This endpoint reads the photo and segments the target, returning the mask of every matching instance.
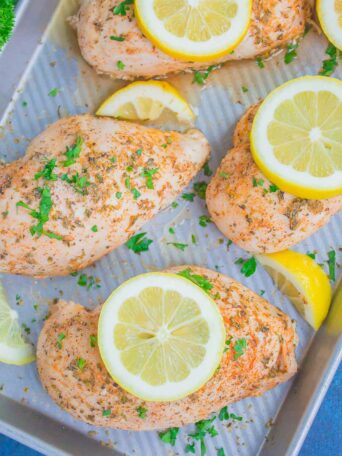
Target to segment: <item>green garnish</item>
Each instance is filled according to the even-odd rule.
[[[59,178],[58,177],[57,175],[53,173],[53,171],[56,166],[56,159],[53,159],[47,162],[47,163],[41,171],[35,174],[34,179],[37,180],[40,178],[42,178],[49,181],[55,181]]]
[[[197,239],[195,235],[193,233],[191,236],[192,244],[196,245],[197,243]]]
[[[171,428],[169,428],[169,429],[163,432],[159,432],[159,436],[161,440],[165,443],[169,444],[173,446],[175,445],[177,437],[179,430],[179,428],[175,427]]]
[[[336,263],[336,252],[333,250],[332,250],[328,252],[328,262],[327,260],[329,271],[329,276],[330,280],[335,281],[336,279],[335,269]]]
[[[94,348],[97,346],[97,336],[93,335],[90,335],[89,340],[90,345],[93,349]]]
[[[83,195],[87,193],[86,188],[91,185],[90,184],[90,183],[87,176],[80,176],[78,172],[75,173],[75,174],[70,177],[66,173],[61,176],[61,180],[71,184],[75,191]]]
[[[188,246],[188,244],[181,243],[175,242],[168,242],[167,245],[171,245],[178,249],[182,251],[186,251],[185,250]]]
[[[259,56],[256,60],[256,62],[257,66],[261,69],[265,68],[265,65],[262,58],[260,57]]]
[[[269,188],[269,192],[273,193],[274,192],[278,191],[280,189],[274,184],[270,184]]]
[[[6,0],[1,2],[0,11],[0,50],[8,40],[10,37],[15,24],[14,1],[12,0]]]
[[[191,453],[195,454],[196,450],[195,449],[195,444],[194,442],[191,444],[187,444],[185,448],[185,452],[187,453]]]
[[[243,93],[247,93],[249,89],[247,88],[249,87],[243,86],[242,85],[241,89]]]
[[[195,193],[184,193],[183,195],[182,193],[182,198],[187,201],[192,202],[194,201]]]
[[[198,197],[204,200],[206,195],[206,192],[208,184],[206,182],[202,181],[203,182],[198,182],[194,183],[193,188],[194,191]]]
[[[98,232],[98,228],[97,225],[93,225],[91,228],[91,231],[96,232]]]
[[[125,243],[126,247],[134,252],[134,253],[139,254],[142,252],[149,251],[149,247],[152,243],[154,241],[145,237],[146,233],[145,231],[144,233],[140,233],[132,237]]]
[[[213,286],[205,277],[194,273],[189,269],[185,269],[177,273],[179,275],[189,280],[204,290],[205,292],[209,294],[209,291],[212,290]]]
[[[144,419],[146,418],[147,413],[147,409],[141,406],[140,406],[136,408],[136,410],[138,414],[139,418]]]
[[[289,64],[290,63],[297,57],[297,53],[296,51],[299,45],[297,42],[290,42],[289,44],[288,42],[287,48],[286,55],[285,53],[284,60],[285,64]]]
[[[208,162],[206,162],[203,167],[204,175],[208,177],[210,177],[213,173],[209,166]]]
[[[177,202],[173,202],[171,205],[172,208],[177,208],[178,207],[178,203]]]
[[[48,94],[48,96],[52,97],[56,97],[58,95],[59,91],[59,89],[57,88],[55,88],[51,90]]]
[[[222,171],[220,171],[219,174],[219,176],[225,180],[227,180],[229,178],[230,174],[226,172]]]
[[[200,85],[204,85],[209,76],[212,71],[221,67],[221,65],[211,65],[205,70],[199,71],[195,71],[194,74],[193,83],[196,83]]]
[[[81,147],[83,143],[83,139],[79,137],[77,137],[74,145],[70,147],[67,147],[65,154],[67,159],[63,163],[62,161],[62,166],[67,167],[68,167],[76,163],[76,159],[79,158],[81,151]]]
[[[314,260],[316,259],[316,253],[314,252],[308,252],[305,254]]]
[[[124,70],[125,66],[125,64],[120,60],[116,62],[118,63],[116,64],[118,69],[120,70]]]
[[[129,6],[133,4],[134,0],[123,0],[123,1],[113,9],[113,14],[116,15],[126,16],[126,12]]]
[[[76,363],[77,367],[81,370],[83,370],[86,365],[86,360],[83,358],[77,358]]]
[[[111,415],[111,411],[110,409],[106,409],[102,411],[102,415],[103,417],[107,417]]]
[[[332,44],[330,42],[325,52],[325,53],[330,57],[322,62],[322,67],[319,73],[320,75],[325,76],[329,76],[333,74],[335,70],[338,65],[338,58],[341,59],[342,57],[342,52],[337,50],[337,48]]]
[[[141,196],[141,193],[135,188],[133,188],[131,192],[133,196],[133,199],[136,200]]]
[[[228,238],[227,245],[227,250],[229,250],[229,247],[234,243],[229,239]]]
[[[199,225],[202,227],[207,227],[208,224],[213,222],[212,221],[212,220],[209,216],[205,215],[201,215],[199,218]]]
[[[232,340],[232,336],[230,336],[225,342],[224,354],[230,347],[231,341]]]
[[[244,338],[239,338],[241,339],[237,339],[234,344],[234,352],[235,352],[234,356],[234,360],[236,360],[244,354],[247,347],[247,340]]]
[[[141,150],[143,149],[138,149],[137,151],[136,149],[136,154],[139,156],[141,156],[143,151]]]
[[[225,453],[225,452],[223,448],[219,448],[217,451],[217,456],[226,456]]]
[[[169,231],[169,233],[174,235],[175,233],[175,229],[172,227],[170,227],[168,231]]]
[[[93,276],[88,276],[84,273],[81,273],[79,277],[77,283],[79,286],[84,287],[86,287],[88,291],[89,290],[93,288],[100,288],[101,286],[99,283],[99,279],[97,279]]]
[[[192,438],[201,442],[200,443],[201,456],[205,456],[206,454],[206,448],[205,444],[204,439],[207,433],[211,436],[214,437],[218,434],[215,428],[212,424],[212,423],[216,418],[215,416],[211,418],[206,420],[202,420],[195,423],[196,428],[196,432],[188,435]]]
[[[110,38],[111,40],[121,42],[125,40],[125,38],[123,37],[115,36],[114,35],[110,36]]]
[[[149,189],[154,189],[153,178],[153,177],[159,170],[159,168],[154,168],[152,169],[144,169],[142,173],[140,174],[141,176],[146,178],[146,187]]]
[[[262,289],[262,291],[261,289],[259,293],[261,297],[262,296],[265,294],[265,290]]]
[[[240,416],[238,416],[233,413],[229,413],[228,411],[228,407],[226,406],[222,408],[219,413],[219,420],[222,421],[228,420],[231,419],[237,421],[241,421],[244,419]]]
[[[49,231],[44,230],[44,225],[49,219],[49,215],[53,204],[49,187],[45,186],[42,188],[38,188],[41,198],[39,205],[39,211],[32,208],[22,201],[20,201],[15,205],[18,207],[22,207],[28,210],[32,218],[39,220],[37,224],[30,227],[30,232],[32,236],[36,235],[39,237],[43,235],[53,239],[61,240],[62,236],[56,234]]]
[[[252,256],[251,258],[247,259],[239,258],[236,262],[235,260],[235,264],[241,264],[242,266],[240,270],[240,272],[246,276],[247,277],[251,276],[256,270],[257,265],[255,257]]]
[[[116,192],[116,194],[115,195],[117,199],[121,199],[122,197],[122,192]]]
[[[66,337],[64,333],[59,333],[57,337],[57,341],[56,344],[59,349],[63,348],[62,347],[62,342],[65,338]]]
[[[131,184],[130,177],[127,177],[125,180],[125,187],[129,190],[131,190]]]
[[[253,187],[263,186],[264,182],[264,180],[262,179],[256,179],[254,176],[252,179]]]

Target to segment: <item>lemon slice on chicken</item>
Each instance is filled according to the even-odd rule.
[[[135,0],[135,16],[142,31],[158,48],[175,58],[193,61],[211,61],[232,51],[240,42],[247,32],[250,20],[252,4],[252,0]]]
[[[179,122],[190,123],[194,122],[195,116],[191,108],[184,98],[169,83],[160,81],[140,81],[132,83],[121,89],[116,92],[102,103],[96,114],[100,116],[109,116],[127,120],[148,120],[152,121],[156,120],[167,110],[174,114]]]
[[[253,123],[251,135],[251,149],[255,162],[265,175],[282,190],[302,198],[325,198],[342,194],[342,82],[338,79],[316,76],[306,76],[288,82],[276,89],[267,96],[258,110]]]
[[[313,328],[317,330],[327,315],[330,306],[331,298],[331,287],[327,276],[321,267],[311,258],[307,255],[293,251],[287,250],[270,254],[258,255],[257,258],[264,268],[270,275],[280,291],[288,297],[303,317]]]
[[[340,50],[342,50],[342,0],[318,0],[316,5],[318,18],[321,26],[325,34],[331,43],[332,43]]]
[[[25,341],[22,336],[20,327],[18,321],[18,316],[17,312],[11,309],[7,302],[5,292],[0,282],[0,362],[10,364],[21,365],[30,363],[35,360],[35,356],[33,346]]]
[[[102,307],[98,328],[98,339],[101,356],[110,375],[125,390],[145,400],[154,401],[163,401],[176,400],[195,392],[212,377],[220,362],[224,348],[225,330],[222,317],[214,301],[201,288],[179,275],[164,273],[148,273],[130,279],[114,291]]]

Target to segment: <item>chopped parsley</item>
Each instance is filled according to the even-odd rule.
[[[177,202],[173,202],[171,205],[172,208],[177,208],[178,207],[178,203]]]
[[[93,225],[91,228],[91,231],[96,232],[98,232],[98,228],[97,225]]]
[[[141,176],[146,178],[146,187],[149,189],[154,189],[153,178],[153,177],[159,170],[159,168],[153,168],[151,169],[144,169],[142,173],[141,172]]]
[[[199,71],[195,71],[194,74],[193,83],[196,83],[200,85],[204,85],[210,74],[213,70],[220,68],[221,65],[211,65],[205,70]]]
[[[265,294],[265,290],[262,289],[262,291],[261,289],[259,293],[261,297],[262,296]]]
[[[114,35],[110,36],[110,38],[111,40],[121,42],[125,40],[125,38],[120,36],[115,36]]]
[[[256,270],[257,265],[255,257],[252,256],[251,258],[247,259],[239,258],[236,262],[235,260],[235,264],[241,264],[242,266],[240,270],[241,273],[247,277],[251,276]]]
[[[206,182],[202,181],[203,182],[198,182],[194,183],[193,188],[194,191],[199,198],[204,199],[205,199],[207,187],[208,185]]]
[[[229,178],[230,174],[226,172],[222,171],[220,171],[219,174],[219,176],[225,180],[227,180]]]
[[[214,437],[218,435],[217,431],[213,425],[212,423],[216,418],[215,416],[211,418],[206,420],[202,420],[195,423],[196,428],[194,433],[188,435],[193,439],[199,441],[200,443],[201,456],[205,456],[206,454],[206,448],[204,440],[204,439],[207,433],[208,434],[212,437]]]
[[[226,456],[225,453],[225,452],[223,448],[219,448],[217,451],[217,456]]]
[[[227,245],[227,250],[229,250],[229,247],[234,243],[229,239],[228,238]]]
[[[48,96],[52,97],[56,97],[58,95],[59,91],[59,89],[57,88],[55,88],[51,90],[48,94]]]
[[[122,192],[116,192],[116,194],[115,195],[117,199],[121,199],[122,197]]]
[[[193,233],[191,236],[192,244],[196,245],[197,243],[197,239],[195,235]]]
[[[230,336],[225,342],[224,354],[230,347],[231,341],[232,340],[232,336]]]
[[[87,176],[80,176],[78,172],[75,173],[75,174],[70,177],[66,173],[61,176],[61,180],[66,182],[70,184],[76,192],[85,195],[87,192],[86,188],[90,185],[90,183]]]
[[[76,360],[76,364],[79,369],[82,370],[83,370],[86,365],[86,360],[83,358],[77,358]]]
[[[101,286],[99,283],[99,279],[97,279],[93,276],[88,276],[84,273],[81,273],[79,277],[77,283],[79,286],[84,287],[86,287],[88,291],[89,290],[93,288],[100,288]]]
[[[316,253],[314,252],[308,252],[305,254],[314,260],[316,259]]]
[[[329,276],[330,280],[335,281],[336,279],[335,267],[336,265],[336,252],[333,250],[332,250],[328,252],[328,260],[327,260],[329,271]]]
[[[264,180],[262,179],[257,179],[253,176],[252,180],[253,186],[254,187],[263,186],[264,182]]]
[[[64,333],[59,333],[57,337],[57,341],[56,344],[59,349],[63,348],[62,347],[62,342],[65,338],[66,337]]]
[[[132,196],[133,194],[133,199],[136,200],[141,196],[141,194],[138,189],[134,188],[131,190]]]
[[[79,158],[81,152],[81,148],[83,143],[83,139],[79,137],[77,137],[74,145],[70,147],[67,147],[65,154],[66,158],[66,159],[63,163],[62,161],[62,166],[67,167],[68,167],[76,163],[76,159]]]
[[[186,269],[176,273],[179,275],[189,280],[201,288],[207,293],[212,290],[213,286],[206,278],[206,277],[193,273],[192,273],[191,269]]]
[[[44,167],[41,171],[35,174],[34,179],[37,180],[41,178],[42,178],[49,181],[55,181],[59,178],[58,177],[57,175],[53,173],[53,171],[56,166],[56,159],[51,159],[53,160],[48,161]]]
[[[142,154],[142,149],[138,149],[137,151],[136,149],[136,154],[139,156],[143,155]]]
[[[126,16],[126,12],[129,6],[133,4],[134,0],[124,0],[118,4],[113,10],[113,14],[116,15]]]
[[[139,254],[142,252],[148,251],[149,247],[152,243],[154,241],[145,237],[146,233],[147,232],[143,232],[133,236],[125,243],[126,247],[134,252],[134,253]]]
[[[97,336],[93,335],[90,335],[89,340],[90,345],[93,349],[94,348],[97,346]]]
[[[203,167],[204,175],[208,177],[210,177],[213,173],[209,166],[208,162],[206,162]]]
[[[191,443],[193,444],[187,444],[185,448],[185,452],[187,453],[191,453],[195,454],[196,452],[195,446],[195,442]]]
[[[205,215],[201,215],[199,218],[199,225],[202,227],[207,227],[208,224],[213,222],[212,221],[212,220],[209,216]]]
[[[188,244],[181,243],[175,242],[168,242],[167,245],[171,245],[178,249],[182,251],[186,251],[185,250],[188,246]]]
[[[337,48],[332,44],[330,42],[325,52],[325,53],[330,57],[322,62],[322,67],[319,73],[320,75],[325,76],[329,76],[333,74],[338,64],[338,58],[342,59],[342,52],[337,50]]]
[[[274,184],[270,184],[269,188],[269,192],[273,193],[279,190],[279,188]]]
[[[241,338],[236,340],[233,347],[234,349],[234,360],[236,360],[244,354],[247,347],[247,341],[245,338]]]
[[[140,406],[136,408],[136,410],[138,414],[139,418],[144,419],[146,418],[147,414],[147,409],[141,406]]]
[[[174,235],[175,233],[175,229],[172,227],[170,227],[168,231],[169,231],[170,234]]]
[[[249,89],[247,88],[249,87],[243,86],[242,85],[241,89],[243,93],[247,93]]]
[[[187,201],[192,202],[194,201],[194,197],[196,196],[195,193],[184,193],[183,195],[182,193],[182,198]]]
[[[175,445],[177,437],[179,430],[179,428],[175,427],[171,428],[169,428],[169,429],[163,432],[159,432],[159,436],[161,440],[165,443],[169,444],[173,446]]]
[[[116,65],[119,70],[124,70],[125,66],[125,64],[120,60],[118,60]]]
[[[37,224],[30,227],[30,232],[32,236],[36,235],[39,237],[43,235],[53,239],[61,240],[62,236],[56,234],[49,231],[44,230],[44,225],[49,219],[50,212],[53,204],[49,187],[45,186],[42,188],[38,188],[41,198],[39,205],[39,210],[32,209],[32,208],[22,201],[17,202],[16,205],[18,207],[22,207],[28,210],[30,215],[39,222]]]
[[[265,68],[265,65],[263,59],[260,57],[259,56],[256,60],[256,62],[257,66],[261,69]]]
[[[287,49],[285,54],[284,59],[285,64],[289,64],[297,57],[297,53],[296,51],[299,45],[297,42],[289,42],[287,46]]]
[[[110,409],[106,409],[102,411],[102,415],[103,417],[107,417],[111,415],[111,411]]]
[[[222,408],[219,413],[219,420],[222,421],[228,420],[231,419],[237,421],[241,421],[244,419],[240,416],[238,416],[233,413],[229,413],[228,408],[227,406],[226,406]]]

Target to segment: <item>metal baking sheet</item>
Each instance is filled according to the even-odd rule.
[[[85,271],[100,280],[100,288],[88,290],[77,285],[77,278],[71,277],[38,280],[8,275],[0,277],[8,293],[11,304],[19,311],[21,321],[30,328],[30,338],[35,343],[51,300],[61,297],[80,303],[91,308],[103,302],[113,288],[129,277],[147,271],[161,269],[171,265],[190,263],[206,266],[231,276],[256,292],[265,291],[265,298],[296,319],[300,343],[297,352],[300,370],[294,381],[281,385],[257,399],[246,399],[230,406],[231,411],[244,417],[242,422],[218,424],[219,436],[206,440],[208,455],[215,455],[218,448],[223,447],[228,455],[296,455],[341,358],[341,329],[334,324],[341,319],[342,303],[340,298],[326,323],[316,335],[299,316],[292,306],[275,288],[266,272],[259,265],[255,274],[248,278],[243,276],[233,261],[248,254],[232,244],[227,250],[221,233],[212,224],[205,228],[198,226],[198,216],[207,213],[204,202],[197,198],[193,204],[179,198],[179,207],[166,209],[145,226],[148,236],[155,241],[148,252],[138,256],[122,246]],[[22,156],[30,140],[52,122],[65,115],[93,111],[104,98],[124,83],[97,76],[80,56],[75,35],[65,20],[78,9],[78,0],[23,0],[19,6],[17,27],[13,38],[0,57],[0,137],[0,159],[6,162]],[[97,428],[75,420],[53,403],[40,384],[34,364],[19,368],[0,364],[0,431],[48,455],[83,454],[171,455],[184,453],[187,437],[193,426],[182,429],[175,447],[162,444],[156,432],[137,433]],[[204,88],[192,83],[191,73],[168,78],[191,103],[198,114],[197,126],[207,135],[212,148],[211,169],[215,169],[231,145],[233,130],[237,121],[249,105],[256,102],[275,87],[288,80],[304,74],[318,74],[328,41],[312,29],[300,44],[297,59],[289,65],[284,64],[282,53],[265,62],[265,69],[260,69],[254,61],[230,63],[212,74]],[[341,263],[341,213],[316,234],[294,248],[300,252],[317,251],[317,261],[326,267],[327,251],[334,249],[337,255],[337,263]],[[191,233],[199,239],[198,245],[190,247],[184,253],[167,245],[170,226],[176,226],[176,237],[173,241],[189,243]],[[60,89],[56,98],[48,95],[54,87]],[[210,179],[201,174],[194,180],[201,181]],[[342,70],[340,65],[334,76],[341,78]],[[248,92],[242,92],[242,86],[248,87]]]

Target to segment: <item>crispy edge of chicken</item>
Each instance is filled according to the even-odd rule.
[[[66,275],[86,267],[125,242],[162,209],[170,205],[202,167],[209,157],[210,147],[204,135],[198,130],[193,129],[184,134],[174,131],[163,131],[105,117],[97,117],[87,114],[64,118],[51,125],[31,142],[24,157],[0,167],[0,271],[39,277]],[[38,188],[49,187],[51,202],[51,211],[43,227],[45,232],[60,236],[62,240],[50,238],[48,234],[31,234],[30,230],[40,222],[26,207],[17,207],[17,202],[22,201],[38,212],[43,199]],[[83,140],[79,157],[67,165],[67,148],[72,148],[78,137]],[[50,177],[36,177],[54,159],[55,165]],[[49,201],[45,198],[45,212]]]
[[[222,274],[198,266],[179,266],[167,270],[174,273],[187,269],[206,278],[213,286],[211,291],[222,314],[228,338],[232,337],[229,348],[224,354],[219,368],[211,379],[196,392],[181,400],[170,402],[146,402],[128,393],[115,383],[107,372],[100,357],[98,347],[90,345],[90,336],[96,336],[100,308],[90,311],[80,305],[61,301],[54,307],[39,336],[37,351],[37,366],[39,375],[44,387],[53,400],[62,408],[78,419],[94,425],[127,430],[151,430],[182,426],[206,418],[210,414],[229,404],[250,396],[259,396],[280,383],[287,381],[297,370],[295,351],[297,340],[294,322],[280,310],[238,282]],[[243,355],[234,360],[234,342],[240,338],[247,338],[247,349]],[[141,419],[136,411],[139,406],[147,408],[146,419]],[[81,371],[77,366],[77,360],[82,357],[86,363]],[[66,335],[60,345],[57,344],[59,334]],[[111,410],[110,416],[103,416],[103,410]]]
[[[327,223],[333,215],[342,209],[342,196],[316,200],[303,199],[282,191],[270,191],[271,183],[258,168],[253,159],[250,149],[249,138],[253,120],[259,104],[249,108],[237,124],[233,139],[233,147],[224,158],[207,188],[206,197],[207,206],[212,219],[222,233],[240,247],[252,253],[269,253],[284,250],[302,241],[311,235]],[[262,185],[254,186],[254,182],[263,181]]]
[[[76,29],[81,52],[85,60],[100,74],[107,74],[114,78],[130,80],[140,77],[147,78],[166,75],[183,71],[204,69],[211,65],[222,63],[229,60],[251,59],[262,55],[269,54],[275,49],[285,47],[289,42],[302,36],[305,30],[305,24],[312,14],[313,0],[254,0],[251,22],[246,36],[233,52],[216,61],[206,62],[188,62],[175,59],[167,55],[153,45],[143,34],[139,28],[133,14],[133,9],[128,7],[125,16],[112,14],[114,7],[118,5],[121,0],[83,0],[78,14],[70,19],[70,23]],[[111,40],[111,36],[123,37],[124,41]],[[124,62],[125,68],[118,69],[118,61]]]

